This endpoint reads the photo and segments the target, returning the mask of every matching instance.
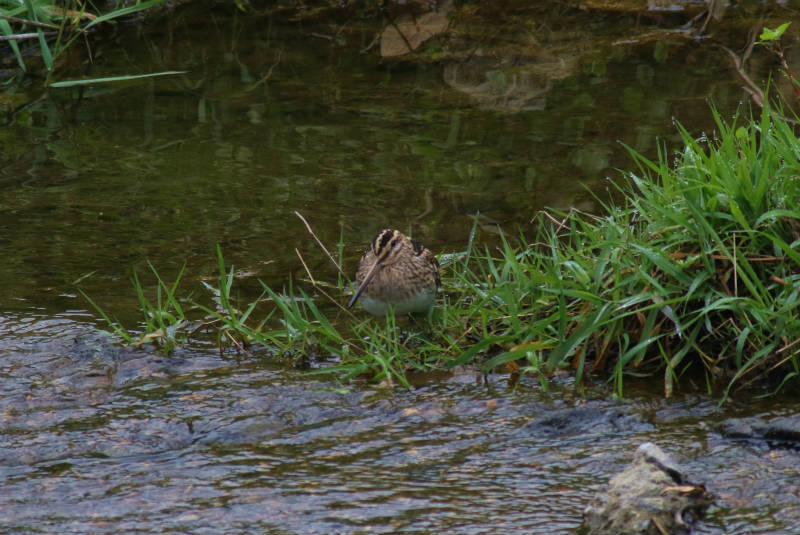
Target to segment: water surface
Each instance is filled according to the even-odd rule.
[[[109,348],[103,336],[63,319],[22,320],[6,316],[0,346],[4,356],[2,372],[0,467],[3,488],[0,517],[7,533],[147,533],[321,533],[574,533],[586,503],[631,459],[635,445],[650,440],[681,459],[693,480],[704,482],[717,499],[699,533],[789,533],[797,525],[800,502],[797,483],[797,450],[725,438],[715,428],[727,417],[754,414],[797,414],[793,402],[731,403],[723,409],[703,395],[681,395],[667,402],[647,388],[629,390],[625,403],[611,401],[601,384],[579,397],[568,379],[554,380],[547,392],[529,378],[511,390],[498,375],[487,379],[466,370],[449,379],[408,390],[386,390],[356,383],[344,389],[258,359],[226,360],[211,351],[180,351],[166,358],[145,351]],[[565,425],[553,425],[547,421],[566,413]]]

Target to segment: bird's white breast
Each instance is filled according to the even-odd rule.
[[[393,307],[396,315],[415,313],[427,312],[433,304],[435,296],[435,289],[423,289],[411,297],[390,303],[385,301],[373,298],[367,295],[362,295],[359,299],[364,309],[371,314],[378,316],[383,316]]]

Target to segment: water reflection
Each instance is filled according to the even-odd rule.
[[[696,132],[712,123],[706,100],[711,96],[725,113],[735,108],[743,97],[736,72],[719,73],[720,55],[676,37],[623,40],[642,31],[636,17],[568,9],[515,6],[517,18],[499,20],[480,9],[460,21],[462,30],[442,61],[433,63],[386,62],[362,49],[381,28],[363,22],[342,24],[342,41],[318,39],[325,32],[272,17],[244,19],[232,11],[211,18],[195,4],[179,9],[164,28],[156,23],[129,37],[145,46],[132,48],[104,47],[94,63],[63,71],[65,78],[181,68],[186,74],[131,83],[51,90],[10,116],[0,169],[0,227],[5,228],[0,251],[8,260],[0,266],[0,300],[43,305],[57,311],[85,306],[79,296],[64,296],[72,281],[93,270],[96,275],[82,283],[101,303],[124,315],[132,305],[127,283],[132,268],[147,258],[161,269],[176,271],[186,261],[195,280],[215,272],[214,246],[221,242],[230,262],[275,284],[301,273],[293,248],[308,241],[293,212],[307,213],[323,241],[333,246],[344,232],[346,260],[354,260],[376,230],[389,226],[412,231],[437,251],[464,248],[473,215],[479,212],[513,233],[517,224],[526,229],[532,214],[543,207],[594,209],[591,190],[606,196],[607,180],[632,163],[619,140],[652,155],[658,140],[675,140],[674,117]],[[305,255],[322,279],[330,274],[327,262],[314,246]],[[664,29],[680,26],[681,14],[659,18]],[[736,41],[736,30],[724,33],[724,18],[716,36]]]

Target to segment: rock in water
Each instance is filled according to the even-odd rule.
[[[588,535],[657,535],[689,533],[692,525],[711,502],[711,497],[702,485],[696,485],[688,482],[680,466],[668,455],[653,443],[648,442],[640,445],[637,449],[632,463],[621,472],[610,480],[608,489],[591,503],[584,512],[584,530]]]

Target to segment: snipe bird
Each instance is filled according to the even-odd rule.
[[[347,307],[352,307],[359,298],[365,311],[377,316],[383,316],[392,308],[396,314],[427,312],[433,304],[437,290],[440,285],[439,264],[434,255],[425,247],[396,230],[386,229],[377,234],[361,259],[356,276],[357,289]]]

